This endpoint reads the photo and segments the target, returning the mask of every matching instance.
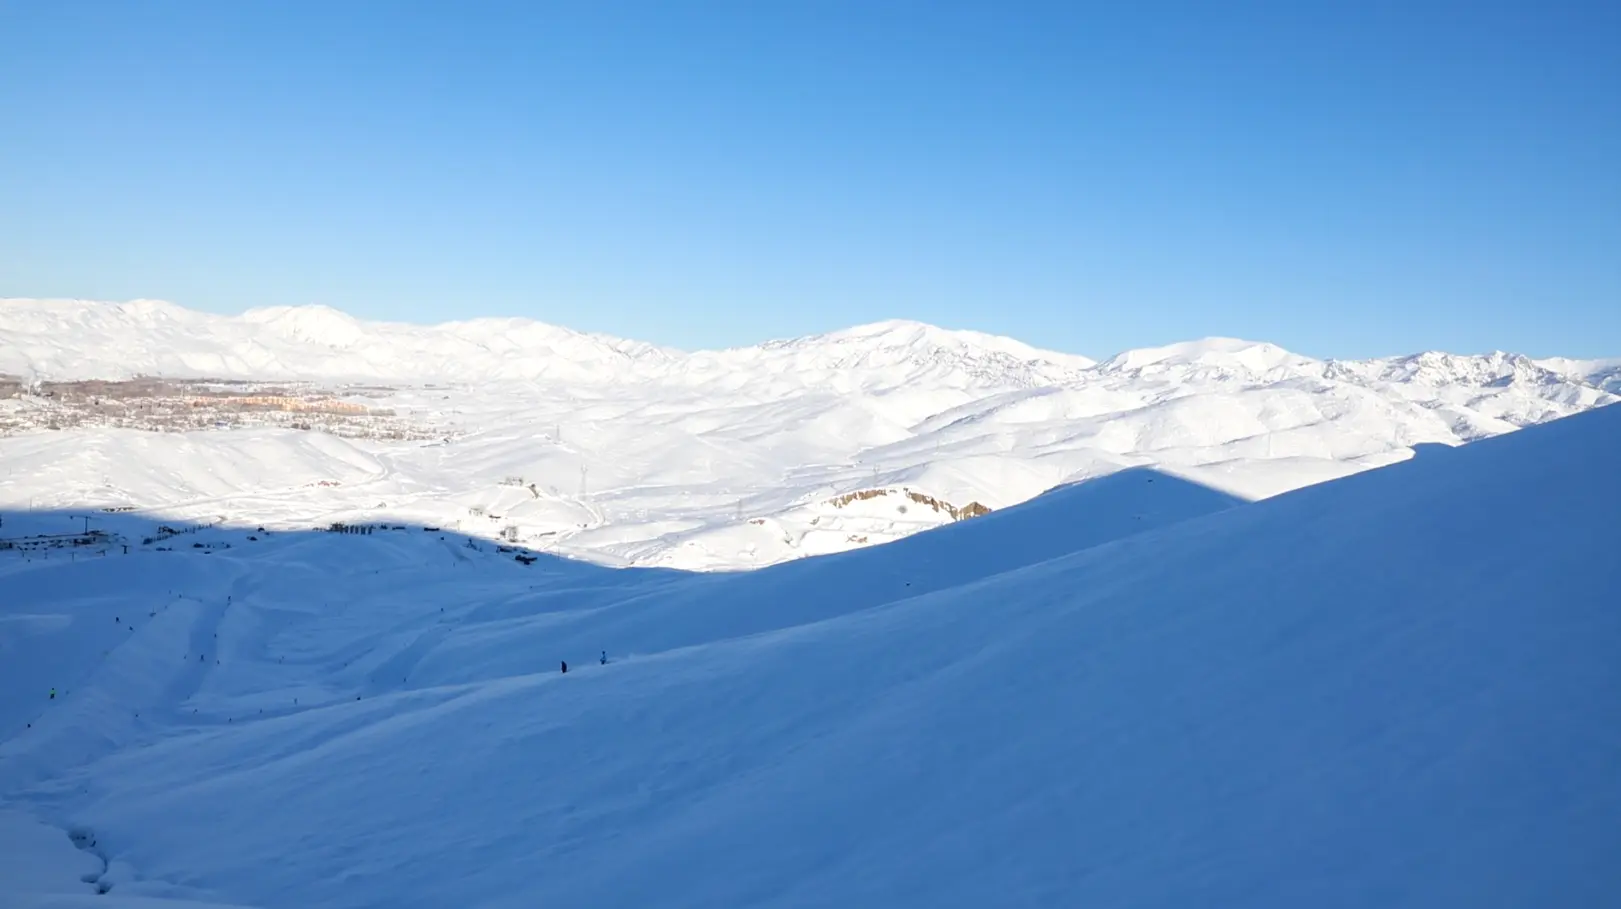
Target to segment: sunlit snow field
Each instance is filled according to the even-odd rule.
[[[1621,895],[1621,556],[1621,416],[1594,365],[1546,367],[1505,356],[1331,365],[1240,342],[1204,342],[1084,363],[929,328],[891,327],[714,355],[656,353],[665,366],[615,378],[458,376],[452,388],[398,387],[396,407],[456,411],[462,430],[447,443],[394,443],[264,427],[175,434],[88,428],[0,437],[0,538],[99,533],[87,543],[0,550],[0,907],[381,907],[1600,906]],[[375,328],[348,337],[299,312],[254,316],[262,366],[311,348],[266,331],[305,332],[368,353]],[[2,370],[63,368],[5,319]],[[963,521],[910,495],[992,510]],[[213,320],[146,305],[118,318]],[[322,532],[333,521],[366,525],[370,534]]]
[[[237,318],[208,315],[157,302],[119,304],[0,300],[0,371],[30,381],[155,375],[244,379],[303,378],[398,414],[404,420],[445,430],[446,438],[396,442],[254,427],[173,433],[96,429],[0,436],[0,508],[132,507],[171,518],[304,528],[390,517],[441,526],[486,539],[506,533],[530,547],[606,564],[711,569],[746,568],[884,542],[955,520],[949,508],[1005,508],[1060,485],[1149,465],[1250,500],[1406,459],[1421,444],[1454,445],[1613,402],[1621,361],[1535,361],[1507,354],[1468,357],[1434,353],[1373,361],[1318,361],[1260,343],[1215,339],[1123,353],[1099,362],[990,336],[898,321],[735,350],[686,353],[519,320],[481,320],[431,327],[361,322],[324,307],[264,309]],[[48,420],[45,400],[14,398],[0,405]]]

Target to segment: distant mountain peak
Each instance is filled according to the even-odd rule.
[[[1099,371],[1112,374],[1163,375],[1176,372],[1196,373],[1207,378],[1263,378],[1271,376],[1317,374],[1321,368],[1321,362],[1291,352],[1274,344],[1227,337],[1209,337],[1157,347],[1127,350],[1099,364]]]
[[[873,389],[934,386],[944,388],[1014,388],[1069,384],[1095,363],[1083,356],[1039,349],[1010,338],[973,331],[948,329],[926,323],[897,319],[864,324],[821,334],[769,341],[753,346],[694,354],[701,363],[757,370],[814,384],[855,384]]]
[[[239,317],[243,322],[259,325],[291,339],[342,349],[352,346],[362,339],[367,333],[365,324],[346,313],[325,305],[312,304],[300,306],[281,306],[250,309]]]
[[[1518,384],[1547,385],[1568,381],[1568,377],[1544,366],[1524,355],[1499,351],[1478,355],[1461,355],[1438,351],[1426,351],[1412,355],[1363,361],[1334,361],[1335,370],[1375,377],[1383,381],[1424,384],[1431,386],[1464,386],[1479,387]]]

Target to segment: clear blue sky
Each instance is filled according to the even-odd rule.
[[[688,348],[740,344],[895,317],[984,330],[1090,355],[1214,334],[1266,339],[1318,357],[1502,348],[1542,355],[1621,356],[1621,4],[1604,0],[1267,2],[611,2],[103,2],[0,0],[0,296],[149,297],[222,313],[275,304],[324,303],[366,318],[431,321],[479,315],[518,315]]]

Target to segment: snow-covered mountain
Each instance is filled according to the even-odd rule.
[[[259,308],[235,317],[195,312],[159,300],[112,304],[77,301],[0,299],[0,371],[35,379],[125,378],[138,375],[238,379],[314,379],[393,382],[518,380],[550,377],[578,382],[616,378],[634,372],[636,363],[661,361],[666,354],[653,346],[575,332],[527,320],[483,319],[428,327],[391,323],[364,322],[325,306]]]
[[[1011,339],[977,332],[947,330],[917,322],[887,321],[821,335],[723,351],[708,357],[699,354],[698,362],[743,372],[758,371],[773,375],[848,377],[851,384],[878,389],[923,385],[936,388],[1037,387],[1079,382],[1094,362],[1086,357],[1041,350]],[[898,372],[904,378],[885,378]]]
[[[0,553],[0,905],[128,909],[601,906],[902,907],[1203,906],[1606,906],[1621,892],[1621,725],[1621,570],[1610,525],[1621,510],[1621,408],[1605,408],[1249,504],[1159,470],[1131,470],[1067,486],[1018,506],[884,546],[731,574],[612,569],[535,554],[529,566],[479,541],[407,528],[360,535],[191,526],[144,545],[153,522],[136,514],[105,518],[131,544],[91,543],[86,554]],[[8,534],[77,527],[71,513],[7,514]]]
[[[1575,379],[1583,383],[1604,389],[1614,393],[1621,393],[1621,358],[1592,360],[1578,360],[1557,357],[1537,361],[1539,365],[1567,379]]]
[[[73,424],[58,401],[24,393],[0,401],[0,449],[0,505],[136,507],[178,516],[298,526],[389,517],[516,539],[557,552],[612,563],[698,568],[748,567],[873,544],[1029,499],[1053,487],[1139,465],[1157,467],[1245,498],[1259,498],[1406,458],[1418,444],[1456,445],[1617,401],[1621,361],[1532,360],[1503,352],[1474,357],[1437,353],[1363,361],[1318,361],[1263,343],[1217,338],[1121,353],[1100,362],[979,333],[895,321],[731,350],[684,352],[516,319],[483,319],[432,326],[364,322],[324,307],[261,309],[234,318],[198,313],[164,303],[0,300],[0,370],[29,382],[142,375],[313,382],[336,394],[344,406],[390,413],[391,422],[340,438],[232,413],[179,421],[184,434],[161,436],[103,416],[92,400]]]
[[[737,378],[839,388],[852,381],[871,389],[892,389],[918,383],[944,388],[1045,385],[1065,382],[1093,363],[1087,358],[1038,350],[1006,338],[898,321],[875,324],[820,336],[690,355],[639,342],[586,334],[525,319],[480,319],[429,326],[361,321],[326,306],[278,307],[252,310],[235,317],[195,312],[156,300],[114,304],[81,301],[0,299],[0,373],[59,380],[153,376],[238,379],[311,379],[395,383],[554,380],[580,384],[630,384],[649,381],[728,385]]]

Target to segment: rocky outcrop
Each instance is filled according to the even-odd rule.
[[[953,520],[961,520],[989,513],[991,509],[976,501],[972,501],[960,507],[926,494],[908,489],[873,488],[847,493],[828,500],[828,504],[838,507],[844,507],[858,501],[865,501],[888,496],[900,496],[914,503],[928,507],[937,512],[948,514]]]

